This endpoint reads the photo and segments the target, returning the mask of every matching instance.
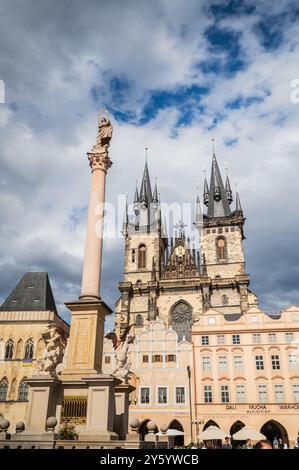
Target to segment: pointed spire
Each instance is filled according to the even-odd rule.
[[[233,200],[232,192],[230,182],[228,175],[226,177],[226,181],[225,190],[227,199],[229,204],[231,204]]]
[[[127,195],[126,197],[126,202],[124,215],[123,222],[122,231],[123,235],[126,235],[128,232],[129,217],[128,216],[128,208]]]
[[[200,202],[199,196],[197,196],[196,201],[196,213],[195,224],[198,229],[202,224],[203,215],[202,212]]]
[[[155,184],[153,196],[153,203],[156,204],[159,202],[158,192],[157,187],[157,178],[155,178]]]
[[[140,202],[145,202],[149,204],[153,201],[152,194],[151,186],[148,168],[147,162],[146,160],[145,164],[141,186],[140,193]]]
[[[203,200],[205,205],[207,206],[209,201],[209,190],[208,183],[206,178],[205,176],[204,183],[204,187]]]
[[[236,192],[236,211],[242,211],[242,209],[240,199],[239,194],[240,193]]]
[[[134,198],[134,204],[139,202],[138,186],[138,183],[136,179],[136,186]]]
[[[227,197],[219,168],[215,153],[213,153],[211,173],[210,186],[208,205],[208,209],[207,214],[211,217],[225,217],[230,215],[231,213]]]

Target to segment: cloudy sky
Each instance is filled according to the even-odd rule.
[[[279,0],[210,1],[206,0],[84,0],[2,0],[0,6],[0,79],[5,83],[5,103],[0,105],[1,167],[0,294],[2,301],[26,270],[48,271],[59,311],[65,315],[64,301],[76,298],[79,294],[90,178],[86,154],[95,142],[98,110],[106,106],[112,115],[114,134],[109,154],[114,163],[108,174],[107,200],[115,205],[120,194],[128,194],[129,200],[133,197],[136,179],[140,180],[144,163],[144,146],[150,147],[148,160],[152,179],[157,176],[162,201],[185,203],[195,201],[197,184],[202,191],[203,167],[210,168],[212,137],[216,140],[215,148],[219,164],[223,171],[227,161],[232,182],[236,179],[246,220],[245,235],[246,267],[252,278],[251,288],[258,293],[261,306],[271,312],[299,301],[298,197],[299,159],[299,104],[291,101],[292,81],[299,78],[299,7],[297,1]],[[112,306],[117,298],[117,282],[122,279],[124,242],[118,235],[105,240],[102,298]]]

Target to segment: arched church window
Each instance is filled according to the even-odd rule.
[[[25,384],[24,377],[20,383],[19,390],[19,400],[22,401],[27,401],[28,399],[28,395],[29,387],[27,383],[26,382]]]
[[[31,338],[29,339],[28,339],[25,345],[25,349],[24,360],[31,361],[33,359],[34,345],[32,338]]]
[[[218,261],[222,261],[227,259],[227,258],[226,239],[223,237],[219,237],[216,241],[217,259]]]
[[[140,314],[139,313],[136,317],[135,324],[136,322],[136,327],[143,327],[143,316]]]
[[[171,324],[172,328],[178,335],[178,341],[181,341],[184,336],[187,341],[191,341],[191,336],[190,332],[193,321],[192,316],[192,310],[190,306],[185,302],[181,301],[174,306],[171,313]]]
[[[142,269],[146,267],[146,248],[144,244],[139,246],[138,255],[138,268],[140,268]]]
[[[6,344],[5,349],[5,360],[11,360],[13,358],[14,344],[13,340],[11,339],[9,339]]]
[[[8,385],[8,381],[6,377],[4,377],[0,382],[0,401],[5,401],[7,399]]]

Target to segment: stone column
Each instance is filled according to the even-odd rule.
[[[81,378],[87,374],[101,373],[102,361],[102,355],[105,315],[112,313],[111,309],[100,299],[100,280],[102,257],[104,208],[106,174],[112,163],[109,158],[108,149],[112,134],[112,126],[108,117],[99,114],[97,142],[88,154],[89,163],[91,168],[91,188],[88,214],[84,261],[83,268],[81,296],[76,301],[65,303],[72,313],[70,333],[66,363],[66,367],[62,374],[62,379],[69,381],[73,375]]]
[[[99,299],[100,291],[100,282],[102,258],[103,232],[106,176],[108,170],[112,164],[106,149],[101,147],[98,144],[93,147],[92,151],[88,153],[92,174],[91,190],[90,194],[85,247],[82,281],[82,285],[80,299],[92,298],[93,299]]]

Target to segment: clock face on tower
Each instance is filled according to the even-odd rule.
[[[181,246],[177,246],[179,247],[176,247],[175,252],[176,256],[181,257],[183,257],[184,256],[186,251],[185,247]]]

